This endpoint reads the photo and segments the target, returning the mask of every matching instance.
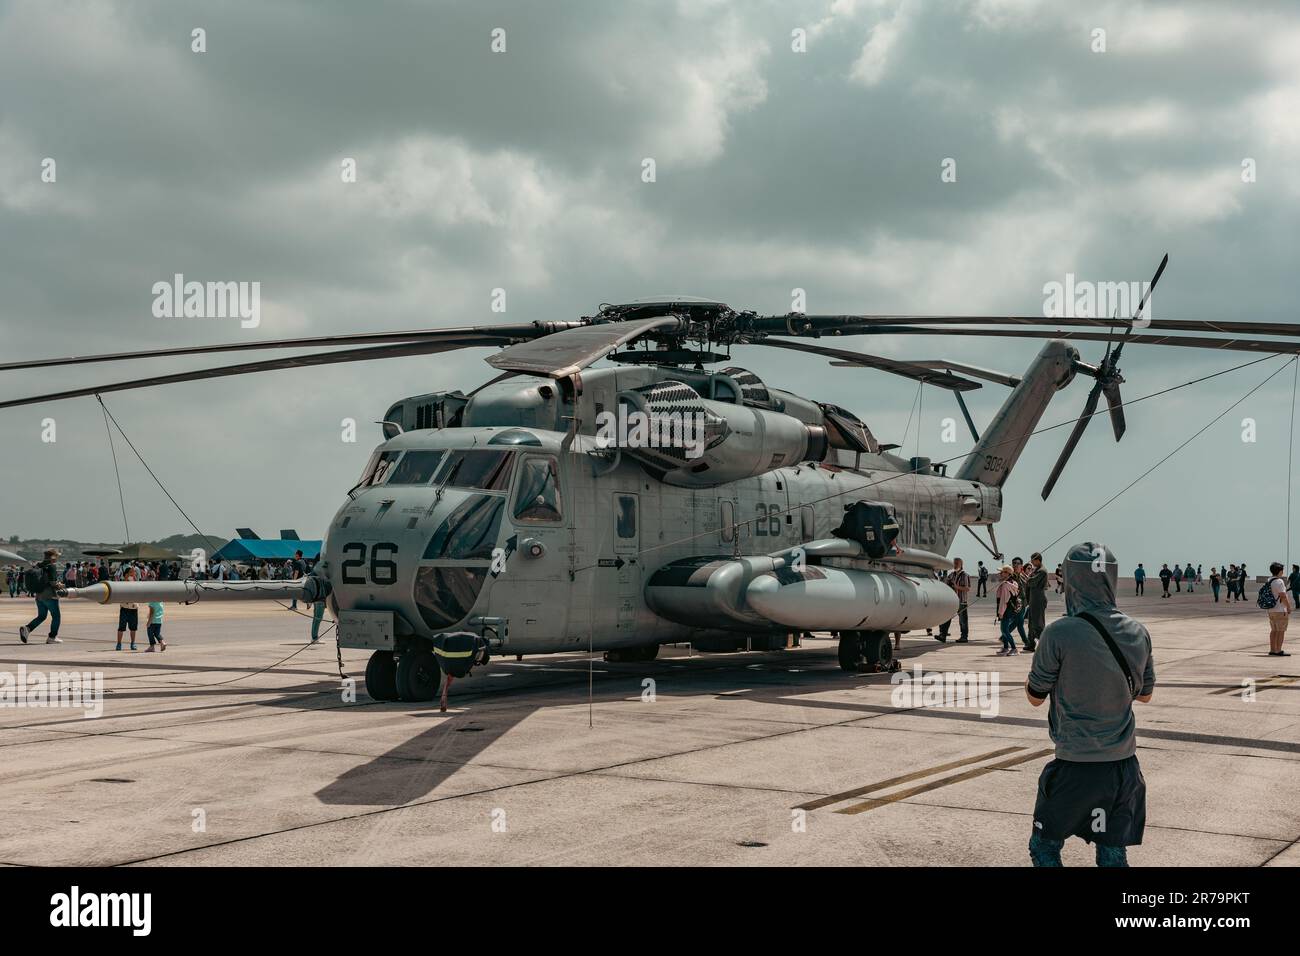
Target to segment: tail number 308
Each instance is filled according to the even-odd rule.
[[[397,563],[392,559],[398,552],[398,545],[388,542],[376,543],[370,548],[369,577],[366,576],[367,556],[367,544],[358,542],[344,544],[341,551],[345,559],[341,562],[342,584],[372,584],[378,586],[387,586],[395,584],[397,580]]]

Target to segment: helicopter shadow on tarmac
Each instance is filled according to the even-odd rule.
[[[561,662],[549,674],[546,663],[529,672],[543,681],[525,688],[481,690],[459,681],[452,691],[448,715],[440,715],[435,704],[373,704],[389,712],[434,719],[438,722],[388,751],[345,772],[315,794],[324,804],[352,806],[398,806],[424,798],[534,714],[549,708],[581,706],[587,702],[587,671],[574,675],[571,661]],[[691,695],[729,700],[755,699],[803,707],[809,702],[801,695],[860,686],[865,679],[888,686],[887,674],[845,674],[838,669],[832,652],[793,659],[778,653],[750,652],[689,658],[676,657],[634,664],[601,664],[594,681],[593,703],[603,706],[625,702],[641,693],[641,679],[652,676],[659,682],[659,694]],[[765,685],[759,694],[736,697],[725,695],[728,689]],[[920,646],[899,651],[900,660],[919,656],[931,648]],[[826,708],[857,710],[838,703],[817,702]],[[465,695],[458,702],[456,690]]]

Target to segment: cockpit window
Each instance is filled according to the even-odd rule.
[[[392,471],[387,484],[394,485],[415,485],[426,484],[432,477],[444,453],[441,449],[435,451],[408,451]]]
[[[436,530],[423,555],[424,560],[452,559],[457,560],[481,559],[490,560],[497,540],[505,500],[501,496],[475,495],[460,504]]]
[[[382,484],[387,477],[394,464],[402,453],[394,450],[381,452],[376,451],[369,460],[358,483],[353,489]]]
[[[514,452],[480,449],[450,452],[434,476],[434,484],[452,487],[502,491],[508,487],[511,476]]]
[[[524,522],[555,522],[562,519],[562,511],[558,480],[558,465],[553,457],[528,457],[523,463],[513,511],[514,520]]]

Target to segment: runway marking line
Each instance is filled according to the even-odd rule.
[[[1011,746],[987,753],[961,759],[853,789],[819,798],[799,805],[793,809],[813,810],[851,799],[874,791],[886,789],[961,767],[1024,750],[1022,746]]]
[[[1026,753],[993,764],[968,770],[942,779],[880,798],[874,798],[837,811],[836,813],[850,815],[862,813],[906,799],[906,798],[979,777],[997,770],[1009,768],[1054,753],[1054,747]]]

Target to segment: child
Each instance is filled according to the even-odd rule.
[[[124,632],[129,628],[131,636],[130,647],[132,651],[136,650],[136,639],[138,628],[138,608],[134,602],[120,604],[119,611],[116,650],[121,651]],[[128,566],[123,575],[123,581],[135,581],[137,577],[134,567]]]
[[[162,602],[148,602],[147,634],[149,641],[147,652],[166,651],[166,645],[161,633],[164,610]]]

